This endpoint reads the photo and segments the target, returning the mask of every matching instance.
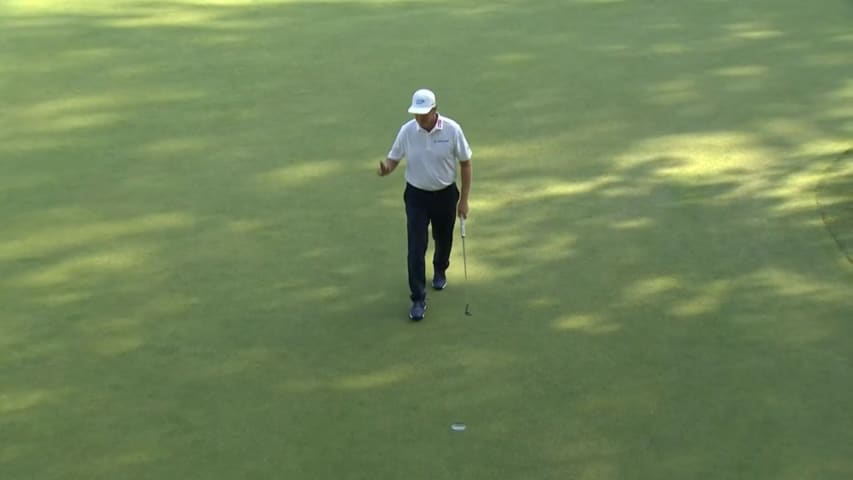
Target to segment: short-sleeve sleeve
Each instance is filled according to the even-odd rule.
[[[402,127],[399,131],[391,148],[387,156],[387,158],[398,161],[405,157],[406,153],[405,131],[405,127]]]
[[[462,162],[469,161],[472,157],[472,151],[462,129],[460,128],[457,133],[454,148],[456,157],[458,161]]]

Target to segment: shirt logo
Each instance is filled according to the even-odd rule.
[[[436,139],[435,138],[434,143],[449,143],[449,139]]]

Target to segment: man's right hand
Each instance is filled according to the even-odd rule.
[[[393,169],[388,165],[386,160],[383,160],[379,162],[379,166],[377,172],[378,176],[385,176],[389,174]]]

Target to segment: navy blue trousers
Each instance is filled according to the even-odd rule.
[[[452,246],[459,192],[456,184],[452,184],[444,189],[436,191],[421,190],[407,183],[404,195],[407,223],[408,247],[408,277],[412,301],[421,301],[426,299],[426,282],[425,257],[428,244],[428,229],[432,226],[432,236],[435,242],[433,262],[434,271],[442,272],[448,268]]]

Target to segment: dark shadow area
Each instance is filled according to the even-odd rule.
[[[33,11],[0,7],[0,205],[0,432],[0,478],[288,478],[325,479],[738,478],[761,479],[846,478],[853,474],[850,370],[851,269],[836,248],[849,249],[849,162],[838,156],[852,136],[850,7],[846,2],[827,2],[819,8],[792,1],[509,1],[494,2],[296,2],[223,5],[171,2],[128,2],[120,7]],[[413,88],[435,88],[442,111],[462,123],[475,151],[475,184],[467,243],[470,281],[463,281],[458,244],[447,291],[433,294],[425,323],[407,324],[402,174],[378,180],[372,170],[390,146]],[[448,431],[454,420],[470,425],[462,435]],[[467,300],[475,316],[462,314]]]

